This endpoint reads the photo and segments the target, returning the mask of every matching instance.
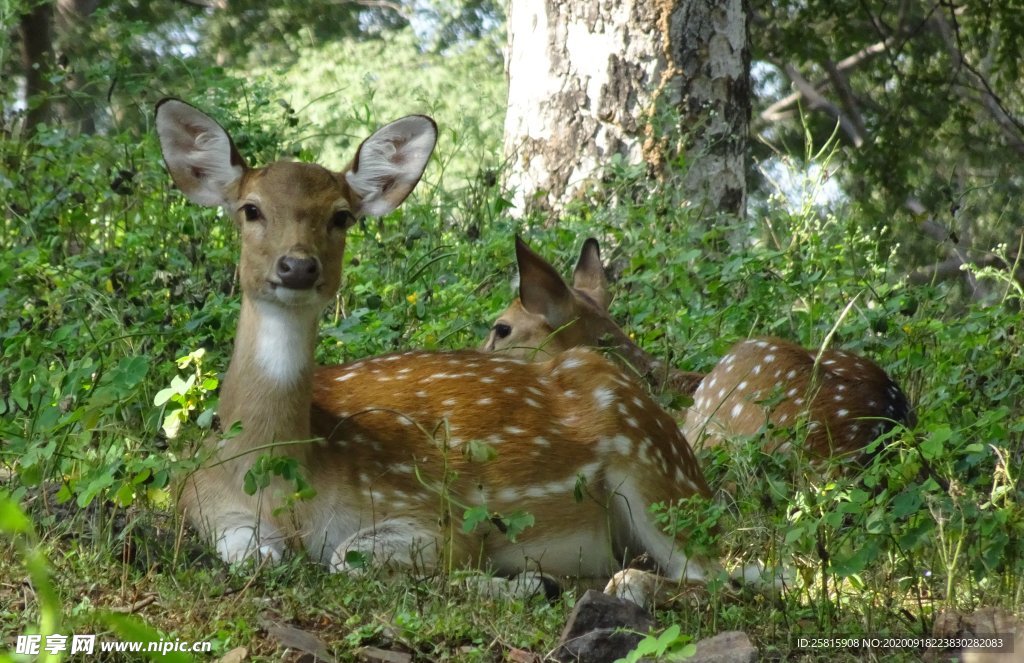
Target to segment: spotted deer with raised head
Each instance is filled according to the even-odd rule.
[[[703,582],[719,568],[715,560],[686,556],[683,537],[664,532],[647,507],[710,494],[697,461],[675,423],[627,374],[595,352],[576,348],[540,364],[478,352],[395,354],[317,370],[313,354],[319,316],[339,287],[346,229],[360,216],[386,214],[402,202],[418,181],[434,146],[437,128],[429,118],[413,115],[385,126],[363,142],[348,168],[336,173],[313,164],[276,162],[262,168],[249,168],[220,124],[177,99],[159,103],[156,124],[168,169],[180,189],[196,204],[224,207],[240,229],[242,306],[234,350],[221,393],[220,420],[242,423],[238,436],[207,440],[200,469],[185,481],[178,504],[193,525],[213,541],[221,557],[230,562],[255,556],[279,558],[292,541],[333,570],[353,570],[368,560],[426,571],[474,566],[509,575],[524,572],[612,579],[611,590],[644,600],[634,572],[618,573],[634,556],[647,556],[671,582]],[[273,484],[249,497],[243,490],[243,475],[264,452],[292,458],[317,494],[282,511],[279,493],[289,488]],[[508,515],[518,512],[532,516],[533,525],[510,537]],[[460,522],[471,510],[487,516]]]
[[[903,392],[887,374],[871,360],[840,350],[826,349],[819,352],[776,338],[756,338],[736,343],[708,375],[672,370],[639,348],[606,312],[610,299],[597,241],[591,237],[585,242],[573,275],[573,287],[566,284],[551,265],[516,238],[516,253],[519,270],[519,298],[498,316],[482,348],[528,358],[546,356],[580,345],[608,348],[656,388],[693,395],[693,403],[685,413],[684,435],[697,448],[718,445],[732,437],[755,435],[769,425],[784,429],[806,421],[805,449],[815,458],[858,452],[895,424],[914,426],[915,417]],[[789,445],[784,435],[768,435],[765,448],[785,450]]]
[[[536,253],[518,235],[514,240],[519,275],[518,282],[519,295],[505,311],[499,315],[480,349],[532,360],[550,357],[573,347],[588,346],[606,349],[657,389],[667,388],[684,395],[693,394],[704,374],[676,370],[644,351],[632,341],[607,312],[611,298],[597,240],[591,237],[585,241],[573,273],[573,286],[566,284],[553,266]]]

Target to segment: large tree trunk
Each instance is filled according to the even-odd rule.
[[[505,148],[510,165],[508,183],[514,190],[517,210],[536,208],[557,212],[601,172],[615,154],[631,164],[647,162],[651,176],[659,176],[673,159],[671,141],[663,140],[664,127],[655,126],[665,106],[675,109],[686,138],[684,145],[690,170],[683,183],[690,202],[710,211],[743,215],[746,202],[745,167],[750,104],[749,56],[743,0],[600,0],[594,4],[567,0],[517,0],[509,6],[507,72],[509,79],[509,101],[505,127]]]

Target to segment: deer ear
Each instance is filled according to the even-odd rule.
[[[160,100],[156,107],[156,128],[166,165],[175,183],[192,202],[206,206],[216,206],[228,204],[232,199],[230,192],[231,185],[238,181],[246,171],[246,165],[227,132],[214,120],[189,104],[173,98]]]
[[[584,243],[577,263],[573,273],[573,287],[583,291],[592,298],[602,309],[607,310],[611,302],[611,298],[607,287],[608,283],[605,271],[601,261],[599,242],[594,238],[588,238]]]
[[[436,143],[437,127],[431,118],[419,114],[397,120],[379,129],[361,144],[353,161],[345,174],[346,180],[358,199],[356,203],[360,214],[367,216],[380,216],[388,213],[402,203],[419,181]]]
[[[542,316],[550,327],[557,329],[574,319],[573,296],[569,288],[551,265],[532,250],[517,235],[516,240],[516,254],[519,272],[519,296],[524,309],[533,314]]]

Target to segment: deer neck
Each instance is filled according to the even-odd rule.
[[[305,440],[310,438],[310,424],[309,415],[312,398],[312,378],[314,367],[314,351],[319,307],[287,307],[243,296],[238,329],[233,353],[221,391],[219,412],[222,425],[225,429],[238,420],[242,425],[242,445],[253,446],[275,442]]]
[[[603,338],[601,345],[613,348],[621,355],[622,359],[636,370],[638,374],[653,382],[655,387],[660,387],[664,379],[665,368],[662,363],[643,350],[616,324],[608,318],[601,321],[599,337]]]

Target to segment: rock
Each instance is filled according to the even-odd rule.
[[[637,646],[644,636],[643,634],[609,628],[599,628],[565,642],[558,647],[552,656],[556,660],[565,663],[613,663],[617,660],[624,657]]]
[[[654,621],[650,614],[632,601],[608,595],[596,590],[588,590],[577,602],[567,621],[560,638],[561,643],[596,629],[621,627],[645,633],[654,626]]]
[[[506,659],[512,663],[541,663],[541,656],[533,652],[512,647],[506,653]]]
[[[607,595],[595,590],[588,590],[577,603],[569,617],[552,657],[561,662],[611,663],[630,652],[654,625],[654,621],[647,612],[631,601]]]
[[[269,638],[275,641],[281,649],[300,654],[299,660],[303,663],[335,663],[335,659],[329,652],[327,645],[318,637],[312,633],[286,624],[279,624],[265,617],[261,619],[261,623]]]
[[[970,615],[964,615],[954,612],[943,612],[935,621],[932,634],[934,638],[954,640],[963,639],[984,639],[988,636],[1001,636],[1012,641],[1012,646],[1008,641],[1005,651],[1000,652],[990,650],[955,647],[929,649],[925,655],[925,661],[943,661],[952,659],[968,663],[1024,663],[1024,622],[1005,610],[987,607],[979,609]]]
[[[360,661],[367,663],[411,663],[412,659],[411,655],[407,653],[381,649],[376,647],[365,647],[357,651],[357,656]]]
[[[758,651],[747,635],[741,631],[726,631],[696,642],[697,649],[696,654],[687,660],[687,663],[756,663],[758,659]]]
[[[247,659],[248,655],[248,651],[246,647],[243,646],[237,647],[229,651],[216,662],[218,663],[241,663]]]

